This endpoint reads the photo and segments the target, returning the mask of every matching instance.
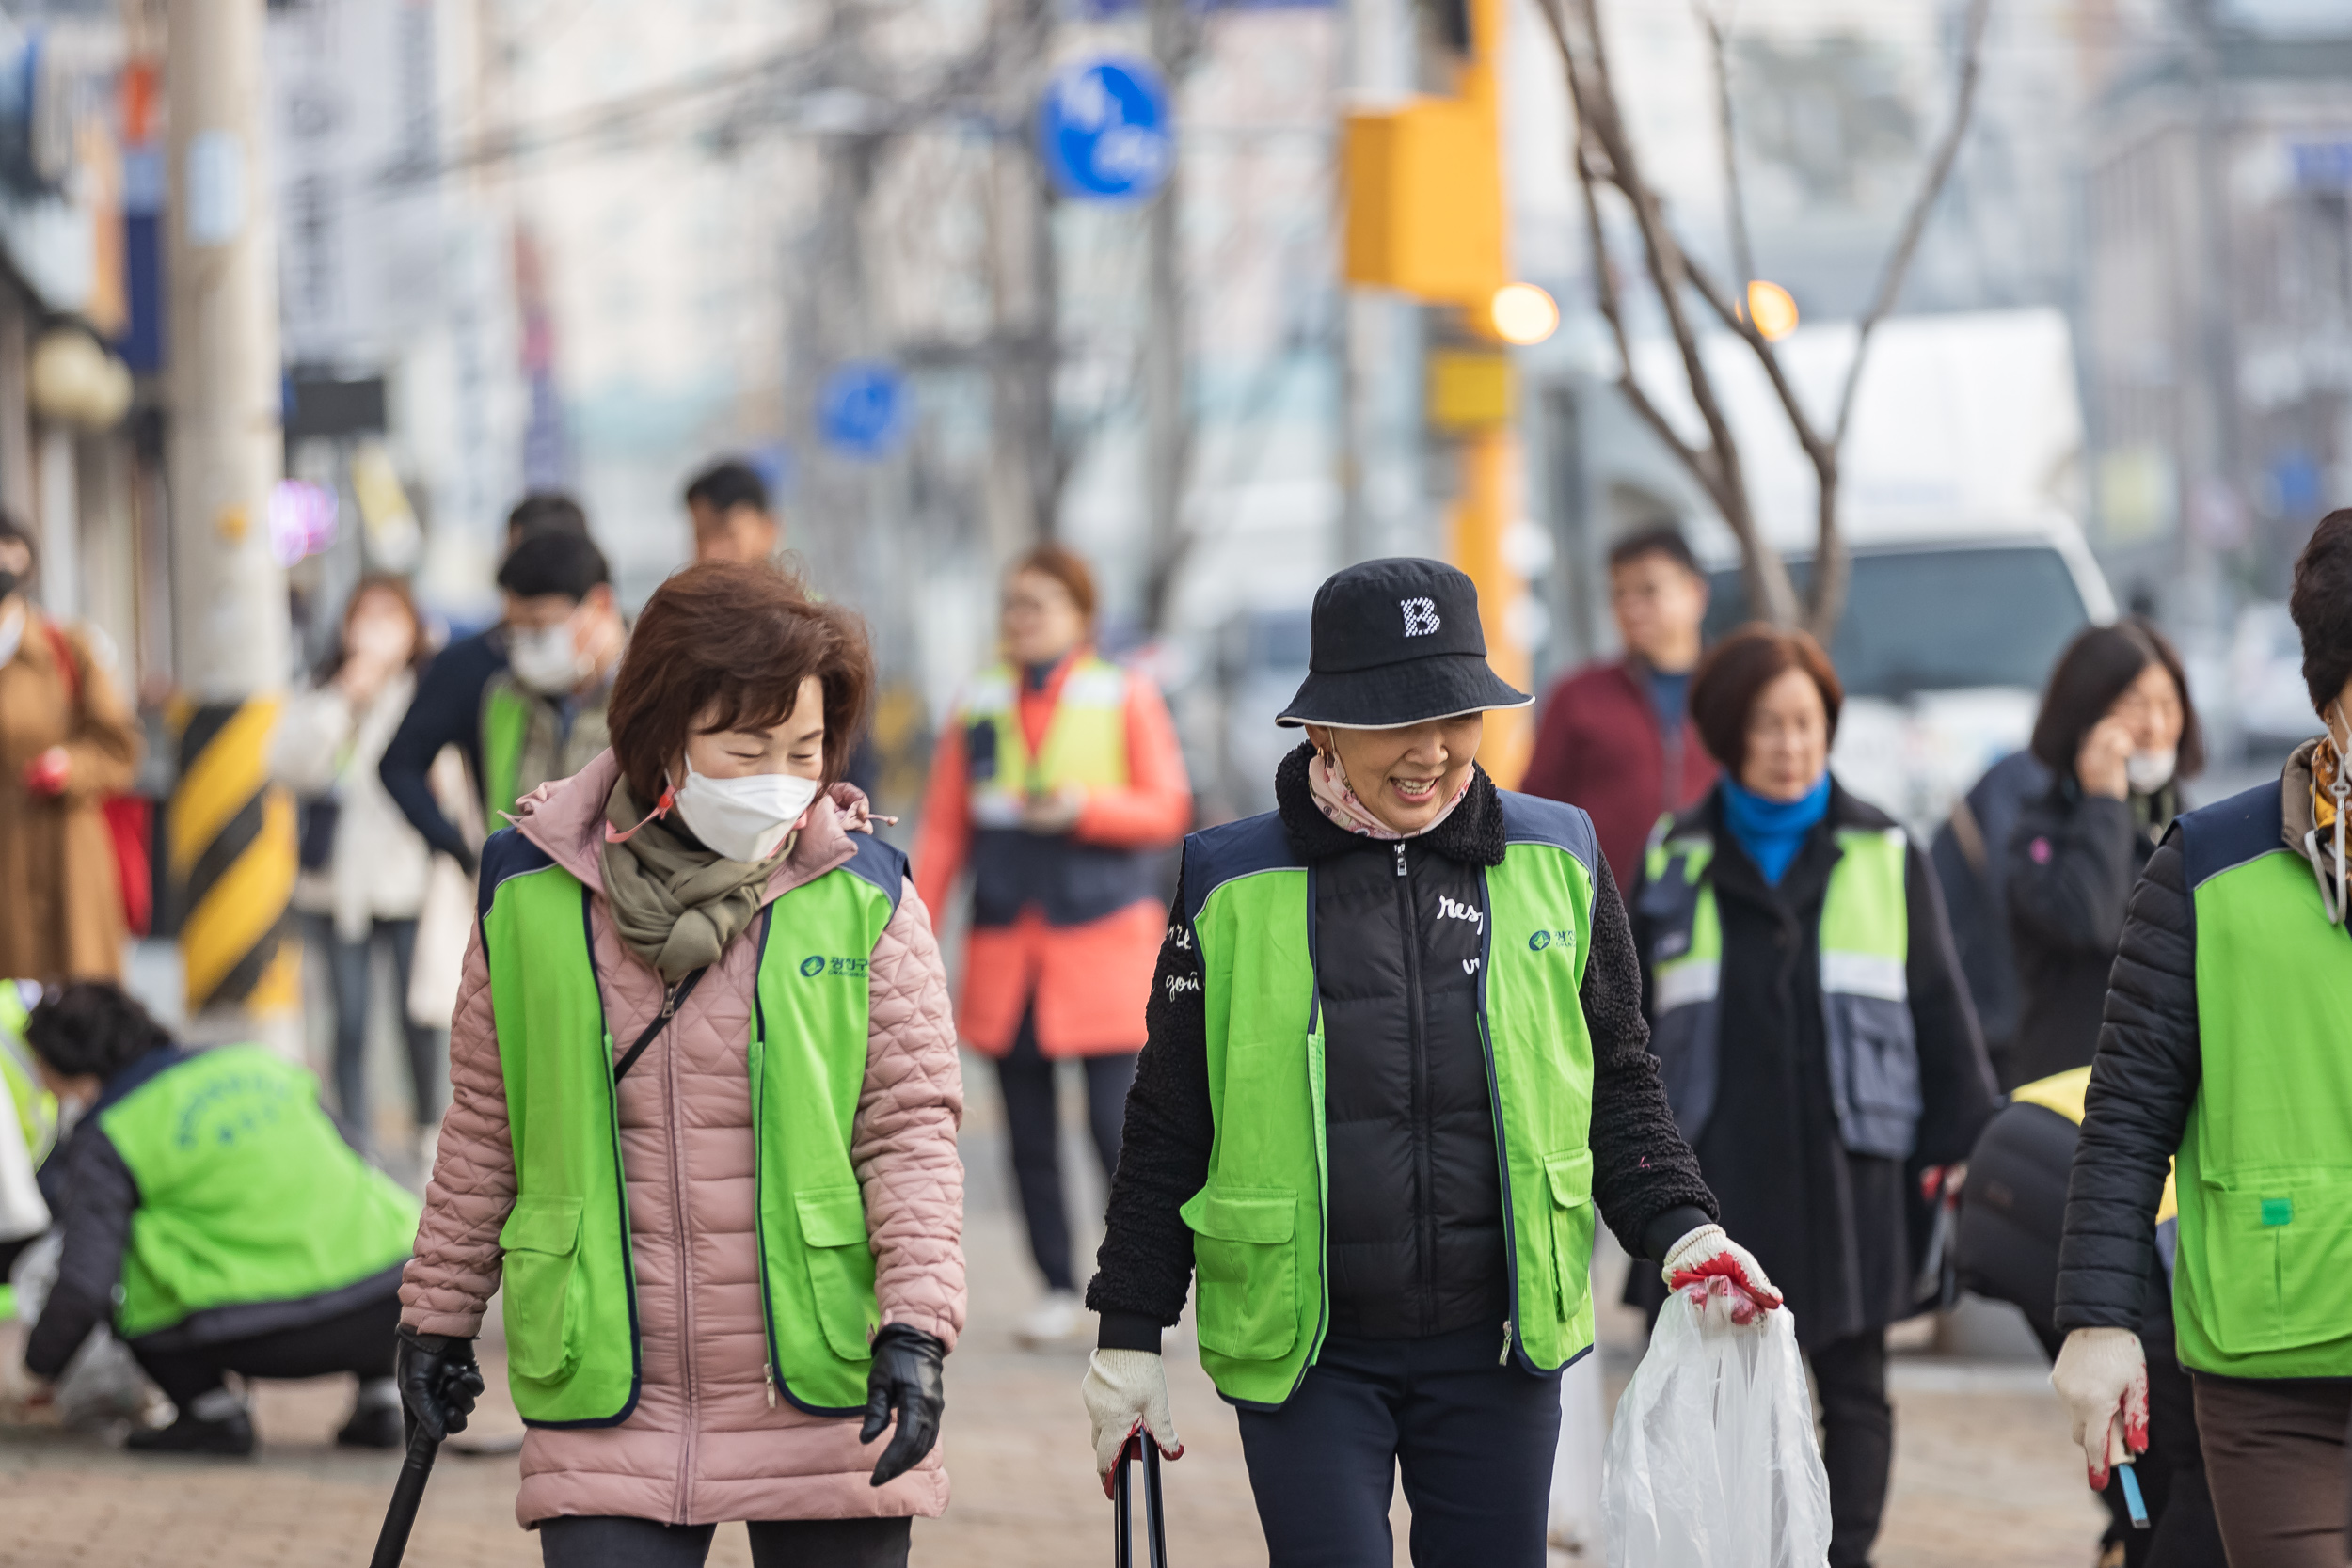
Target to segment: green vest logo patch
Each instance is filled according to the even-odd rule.
[[[1531,951],[1541,952],[1556,943],[1565,951],[1573,951],[1574,934],[1572,929],[1552,930],[1549,929],[1537,929],[1528,938],[1527,946]]]
[[[283,1076],[241,1072],[214,1079],[182,1107],[174,1126],[174,1141],[180,1148],[194,1148],[204,1141],[219,1147],[230,1147],[243,1138],[277,1125],[284,1117],[291,1095]]]
[[[866,978],[869,959],[861,958],[829,957],[821,955],[810,955],[800,963],[799,972],[803,977],[814,978],[829,974],[837,977]]]

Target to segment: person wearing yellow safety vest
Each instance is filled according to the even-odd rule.
[[[1055,1102],[1057,1062],[1075,1057],[1083,1064],[1092,1140],[1106,1180],[1120,1160],[1121,1115],[1145,1032],[1142,1006],[1161,938],[1166,853],[1190,822],[1191,794],[1169,713],[1151,681],[1093,653],[1095,590],[1090,571],[1072,551],[1047,544],[1017,562],[1005,576],[1001,662],[967,688],[935,751],[914,861],[918,886],[930,908],[945,907],[964,866],[972,870],[972,920],[958,1013],[963,1038],[996,1060],[1013,1167],[1030,1247],[1047,1292],[1016,1330],[1031,1346],[1061,1341],[1086,1326],[1075,1287]]]
[[[80,982],[41,998],[24,1028],[44,1085],[72,1110],[73,1129],[60,1154],[65,1165],[58,1275],[24,1346],[24,1368],[38,1378],[57,1378],[92,1330],[108,1323],[178,1411],[171,1426],[131,1433],[134,1451],[247,1454],[256,1443],[250,1416],[223,1375],[297,1379],[346,1373],[360,1380],[356,1410],[336,1438],[341,1445],[389,1449],[404,1442],[399,1398],[392,1381],[398,1280],[416,1237],[417,1201],[353,1151],[319,1104],[316,1080],[257,1044],[185,1050],[112,982]]]
[[[2067,1335],[2053,1375],[2094,1483],[2154,1436],[2142,1331],[2149,1291],[2162,1287],[2156,1218],[2169,1165],[2177,1160],[2178,1239],[2169,1275],[2178,1360],[2189,1372],[2208,1487],[2231,1562],[2274,1568],[2340,1568],[2346,1559],[2346,1425],[2352,1418],[2352,1315],[2344,1302],[2352,1254],[2352,939],[2344,931],[2352,742],[2352,510],[2322,519],[2296,562],[2289,606],[2301,638],[2305,687],[2325,735],[2296,749],[2278,780],[2178,817],[2152,856],[2132,896],[2111,974],[2072,1178],[2056,1291],[2055,1324]]]
[[[2053,1323],[2059,1248],[2069,1180],[2090,1072],[2087,1066],[2019,1085],[1981,1134],[1968,1159],[1954,1241],[1959,1282],[1971,1292],[2016,1307],[2046,1352],[2055,1359],[2064,1338]],[[2167,1291],[2150,1291],[2139,1334],[2149,1356],[2152,1447],[2137,1459],[2137,1477],[2150,1528],[2135,1528],[2121,1481],[2112,1477],[2103,1497],[2110,1516],[2099,1560],[2111,1568],[2226,1568],[2226,1560],[2205,1480],[2192,1413],[2191,1384],[2173,1353],[2173,1324]],[[2177,1209],[2169,1180],[2157,1212],[2158,1251],[2168,1260],[2174,1253]]]
[[[962,1323],[961,1087],[945,972],[902,854],[874,835],[863,795],[838,781],[871,694],[873,666],[861,622],[766,563],[704,562],[675,574],[646,602],[612,691],[611,751],[518,803],[516,826],[488,838],[452,1039],[452,1100],[403,1296],[401,1378],[410,1411],[433,1436],[464,1425],[475,1338],[493,1292],[502,1298],[507,1381],[526,1428],[516,1514],[552,1565],[702,1562],[719,1522],[747,1520],[755,1563],[872,1568],[906,1561],[913,1516],[942,1513],[949,1487],[938,1452],[945,1360]]]
[[[607,705],[628,637],[602,550],[583,535],[546,531],[523,540],[501,566],[497,580],[506,598],[507,669],[491,676],[483,689],[480,713],[480,748],[485,824],[495,832],[518,800],[544,783],[575,775],[608,745]]]
[[[1713,647],[1692,680],[1691,713],[1724,775],[1705,802],[1661,827],[1634,908],[1634,933],[1645,959],[1652,1041],[1676,1117],[1732,1230],[1748,1240],[1787,1297],[1822,1402],[1833,1531],[1827,1559],[1833,1568],[1867,1564],[1883,1512],[1893,1452],[1883,1329],[1913,1310],[1906,1163],[1936,1167],[1963,1159],[1997,1100],[1927,857],[1885,815],[1845,791],[1827,768],[1843,692],[1827,657],[1806,634],[1751,625]]]
[[[1476,763],[1486,710],[1530,704],[1488,668],[1474,586],[1462,572],[1429,560],[1385,560],[1350,567],[1325,582],[1313,602],[1310,675],[1279,722],[1305,727],[1307,741],[1279,765],[1276,811],[1190,835],[1148,1006],[1151,1037],[1138,1068],[1089,1304],[1103,1318],[1083,1391],[1102,1475],[1140,1430],[1171,1457],[1180,1451],[1159,1345],[1195,1287],[1200,1362],[1237,1417],[1259,1515],[1275,1568],[1389,1562],[1391,1495],[1401,1464],[1418,1563],[1541,1568],[1564,1370],[1594,1345],[1590,1257],[1598,1210],[1629,1250],[1708,1289],[1749,1326],[1779,1301],[1756,1259],[1727,1238],[1663,1098],[1640,1012],[1638,958],[1590,819],[1575,806],[1500,790]]]

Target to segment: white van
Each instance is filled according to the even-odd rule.
[[[1867,519],[1849,524],[1852,566],[1847,608],[1830,651],[1847,695],[1831,762],[1841,783],[1926,836],[1994,761],[2026,745],[2045,679],[2066,642],[2086,624],[2112,622],[2118,611],[2109,588],[2074,519],[2054,512],[2007,517]],[[1709,528],[1699,546],[1713,587],[1706,632],[1710,641],[1747,618],[1739,563],[1726,533]],[[1788,557],[1801,597],[1812,569],[1809,554]]]

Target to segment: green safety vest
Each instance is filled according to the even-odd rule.
[[[419,1215],[417,1199],[356,1154],[319,1105],[316,1079],[256,1044],[197,1050],[152,1075],[98,1113],[99,1124],[137,1185],[116,1312],[116,1330],[125,1340],[171,1327],[197,1312],[225,1306],[303,1300],[350,1286],[401,1264],[413,1251]]]
[[[508,674],[495,675],[485,689],[479,719],[486,824],[495,832],[503,819],[501,814],[511,813],[521,791],[518,776],[522,754],[531,722],[532,699]]]
[[[2193,898],[2201,1079],[2177,1153],[2179,1227],[2173,1288],[2180,1360],[2196,1371],[2240,1377],[2352,1377],[2352,1316],[2343,1308],[2344,1282],[2352,1275],[2352,937],[2327,918],[2311,864],[2282,842],[2280,785],[2275,782],[2179,818],[2184,867]]]
[[[1317,989],[1314,869],[1295,855],[1278,816],[1270,814],[1191,834],[1184,845],[1184,890],[1201,964],[1214,1136],[1206,1184],[1181,1207],[1195,1238],[1198,1338],[1203,1366],[1226,1399],[1255,1406],[1281,1405],[1316,1360],[1328,1321],[1325,1046]],[[1593,1238],[1592,1047],[1579,995],[1588,952],[1597,850],[1588,818],[1573,806],[1502,792],[1506,858],[1483,875],[1489,905],[1478,1000],[1502,1178],[1510,1299],[1503,1351],[1531,1370],[1553,1371],[1591,1348],[1595,1328],[1588,1273]]]
[[[1053,793],[1069,784],[1092,789],[1122,788],[1129,783],[1126,723],[1128,675],[1120,667],[1092,655],[1080,656],[1065,676],[1042,746],[1031,756],[1018,711],[1019,676],[1004,665],[981,673],[965,695],[960,720],[965,728],[971,818],[980,828],[1018,826],[1027,796]]]
[[[500,1234],[510,1384],[518,1413],[533,1426],[610,1426],[628,1418],[637,1402],[643,1369],[617,1103],[616,1060],[590,945],[588,889],[516,832],[495,833],[483,851],[482,923],[517,1182],[516,1199]],[[745,1048],[755,1141],[756,1229],[770,1386],[804,1411],[843,1416],[863,1407],[879,1308],[863,1195],[849,1155],[852,1125],[865,1077],[869,1037],[868,963],[903,887],[905,858],[877,838],[859,833],[850,862],[778,897],[762,916],[755,1002]]]
[[[1842,1142],[1851,1152],[1894,1159],[1908,1158],[1915,1147],[1922,1103],[1915,1031],[1907,991],[1908,930],[1905,832],[1893,827],[1837,829],[1838,856],[1826,889],[1819,932],[1820,972],[1831,1088]],[[1710,832],[1661,833],[1648,850],[1640,906],[1650,929],[1652,1044],[1679,1129],[1694,1148],[1714,1112],[1720,1077],[1722,927],[1710,870],[1715,845]]]

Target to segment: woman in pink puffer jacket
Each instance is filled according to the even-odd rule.
[[[510,1384],[528,1424],[517,1513],[550,1565],[702,1563],[718,1521],[748,1520],[756,1563],[903,1565],[912,1516],[941,1513],[949,1487],[936,1452],[943,1362],[963,1322],[960,1080],[947,992],[935,939],[898,853],[870,834],[864,796],[838,779],[872,684],[871,661],[857,620],[767,566],[711,562],[674,576],[644,607],[609,702],[612,751],[522,800],[516,827],[490,839],[452,1037],[452,1096],[415,1256],[404,1275],[400,1377],[409,1411],[430,1432],[458,1431],[481,1384],[470,1351],[488,1300],[502,1285]]]

